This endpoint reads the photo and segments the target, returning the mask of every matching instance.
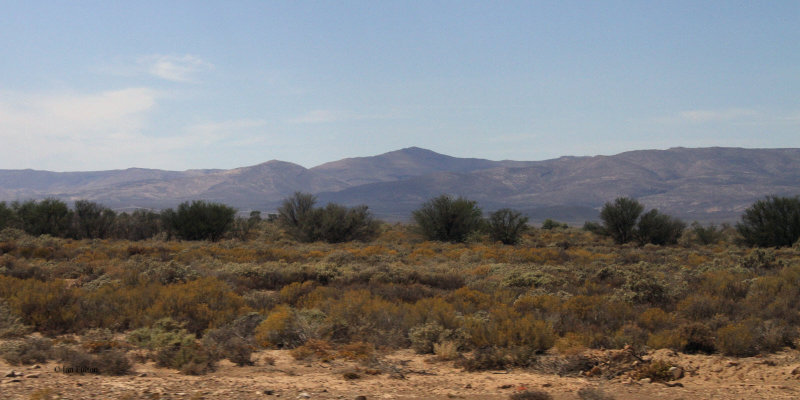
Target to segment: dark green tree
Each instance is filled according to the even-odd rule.
[[[655,208],[642,215],[639,219],[634,235],[640,245],[649,244],[663,245],[668,244],[676,244],[686,226],[684,222],[665,214],[659,213]]]
[[[130,213],[121,213],[115,219],[113,230],[113,236],[117,238],[136,241],[150,239],[166,229],[160,214],[149,210],[138,209]],[[174,210],[170,209],[173,215]]]
[[[518,243],[523,233],[528,230],[528,217],[521,214],[520,212],[506,208],[504,208],[489,214],[487,225],[490,237],[494,241],[499,241],[505,244],[513,245]]]
[[[37,202],[32,200],[21,203],[16,202],[11,205],[20,221],[23,230],[32,235],[41,235],[46,234],[54,236],[65,236],[69,231],[72,215],[66,203],[60,200],[52,198],[48,198]]]
[[[613,203],[609,202],[603,206],[600,216],[605,230],[614,240],[618,244],[626,243],[634,239],[634,229],[641,214],[645,208],[636,200],[626,197],[616,198]]]
[[[196,201],[181,203],[178,208],[174,213],[166,213],[169,222],[171,227],[178,236],[185,240],[204,240],[217,241],[230,229],[233,223],[236,210],[224,204],[196,200]]]
[[[757,201],[744,211],[740,222],[736,224],[736,229],[742,237],[745,244],[750,246],[767,247],[777,247],[792,246],[800,237],[800,197],[785,197],[769,196],[764,199]]]
[[[4,202],[0,202],[0,230],[8,227],[15,228],[20,226],[19,221],[15,210]]]
[[[483,223],[482,212],[475,202],[461,197],[454,199],[448,195],[442,195],[426,202],[418,209],[412,212],[412,216],[423,236],[429,240],[452,242],[464,242],[470,233],[480,230]]]
[[[73,230],[73,236],[79,239],[90,238],[88,239],[101,238],[105,238],[111,235],[112,230],[116,216],[114,211],[97,203],[86,200],[79,200],[74,202],[74,211],[72,220]]]

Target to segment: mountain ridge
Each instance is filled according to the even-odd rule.
[[[231,169],[201,169],[175,171],[141,168],[119,170],[76,172],[56,172],[36,170],[0,170],[0,201],[8,201],[56,197],[69,201],[88,199],[118,209],[173,207],[183,201],[198,199],[222,202],[246,211],[256,209],[271,213],[284,198],[296,191],[315,193],[321,202],[338,202],[346,205],[367,204],[377,216],[391,220],[408,219],[410,212],[428,198],[447,193],[476,200],[486,212],[507,206],[526,212],[534,219],[553,218],[575,223],[596,218],[601,204],[620,196],[636,197],[646,205],[689,220],[712,221],[733,221],[752,202],[766,195],[800,195],[800,148],[750,149],[727,147],[690,148],[677,147],[664,150],[635,150],[608,156],[567,156],[541,161],[492,160],[454,157],[417,147],[410,147],[372,156],[347,158],[308,168],[287,161],[271,160],[259,164]]]

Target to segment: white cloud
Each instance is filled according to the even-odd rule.
[[[152,55],[140,57],[138,61],[139,65],[145,68],[146,72],[161,79],[177,82],[195,82],[197,74],[202,71],[213,69],[213,65],[195,56],[186,54],[181,56],[171,55]]]

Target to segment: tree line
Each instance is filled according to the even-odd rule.
[[[158,212],[147,210],[118,213],[98,203],[86,200],[75,201],[71,209],[61,200],[50,198],[39,201],[0,203],[0,228],[18,228],[32,235],[47,235],[77,239],[113,239],[142,240],[160,236],[170,239],[217,241],[227,236],[243,239],[261,222],[260,212],[254,210],[248,218],[236,218],[236,210],[224,204],[197,200]],[[461,197],[455,198],[445,194],[424,202],[411,216],[419,233],[427,240],[450,242],[465,242],[472,237],[487,236],[490,240],[510,245],[518,244],[524,233],[530,229],[528,217],[518,211],[505,208],[489,213],[486,219],[477,202]],[[284,200],[278,210],[275,222],[293,239],[300,242],[324,241],[331,243],[354,241],[372,241],[380,232],[380,222],[374,218],[366,205],[351,207],[330,203],[323,207],[316,207],[316,198],[312,194],[297,192]],[[663,245],[676,244],[687,227],[685,222],[654,209],[644,212],[644,206],[633,198],[621,197],[604,204],[599,215],[601,223],[587,222],[583,229],[611,238],[618,244],[630,243]],[[800,238],[800,197],[768,196],[747,208],[736,227],[741,243],[748,246],[771,247],[793,246]],[[695,222],[690,226],[698,241],[707,244],[717,241],[721,233],[715,225],[704,226]],[[541,229],[563,228],[567,225],[547,218]]]

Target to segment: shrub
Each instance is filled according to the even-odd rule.
[[[259,324],[255,331],[255,338],[257,343],[263,347],[286,348],[292,348],[303,344],[308,339],[300,327],[296,311],[290,307],[283,305],[279,305],[273,309],[263,322]]]
[[[461,198],[454,199],[448,195],[441,195],[422,204],[422,206],[411,214],[421,233],[426,239],[449,242],[464,242],[471,233],[480,229],[482,225],[482,214],[481,209],[477,207],[476,202]]]
[[[181,238],[187,240],[207,240],[216,241],[222,238],[225,233],[232,227],[236,210],[223,204],[199,201],[181,203],[176,212],[168,212],[163,214],[166,218],[166,222],[174,232]]]
[[[634,237],[634,230],[637,221],[644,208],[639,202],[634,199],[626,197],[618,198],[612,203],[606,203],[601,210],[600,216],[603,223],[604,230],[613,238],[616,243],[620,244],[630,242]]]
[[[203,347],[207,349],[210,355],[215,359],[219,359],[226,358],[239,366],[252,365],[253,362],[251,358],[254,348],[251,338],[240,336],[236,333],[234,329],[226,327],[224,328],[212,329],[206,332],[202,340]]]
[[[520,392],[512,394],[508,397],[512,400],[552,400],[552,396],[546,392],[541,390],[525,390]]]
[[[718,243],[722,238],[722,233],[716,225],[712,224],[704,226],[696,221],[691,224],[691,229],[692,239],[697,243],[703,245],[708,245]]]
[[[800,197],[786,197],[768,196],[767,198],[756,202],[746,209],[741,218],[741,222],[736,224],[736,228],[746,244],[750,246],[767,247],[790,247],[800,238]]]
[[[441,336],[445,330],[438,322],[430,322],[429,323],[411,328],[409,331],[409,338],[413,350],[420,354],[428,354],[434,352],[434,345],[439,342]]]
[[[286,199],[278,210],[278,224],[294,239],[301,242],[312,242],[321,240],[331,243],[336,243],[352,241],[371,241],[377,236],[379,224],[372,216],[367,206],[363,205],[350,208],[330,202],[325,208],[315,208],[316,199],[312,194],[297,192],[292,196]]]
[[[725,355],[741,357],[752,356],[759,353],[759,338],[752,325],[741,323],[736,323],[727,325],[717,330],[716,341],[717,348]]]
[[[635,380],[649,378],[653,382],[665,382],[673,379],[670,369],[673,365],[661,360],[657,360],[643,365],[634,373]]]
[[[569,226],[565,223],[561,223],[552,219],[548,218],[543,221],[541,229],[547,230],[551,230],[559,228],[565,229]]]
[[[518,243],[522,235],[528,228],[528,217],[521,214],[520,212],[506,208],[504,208],[489,214],[487,225],[490,237],[494,242],[499,241],[505,244],[512,245]]]
[[[170,346],[161,348],[156,354],[156,362],[158,366],[176,369],[187,375],[201,375],[215,370],[215,361],[213,355],[192,337],[186,336],[183,340]]]
[[[472,356],[458,361],[456,365],[470,372],[488,370],[498,370],[505,369],[509,364],[506,354],[500,349],[490,346],[479,348],[473,352]]]
[[[26,365],[45,362],[51,357],[52,345],[52,341],[42,338],[31,337],[23,339],[8,341],[0,345],[0,357],[10,364],[17,365]]]
[[[5,300],[0,299],[0,339],[11,338],[22,336],[26,334],[30,331],[30,327],[24,325],[19,317],[13,313]]]
[[[581,400],[614,400],[613,396],[603,391],[602,389],[590,387],[584,387],[579,389],[577,393]]]
[[[686,224],[680,220],[661,213],[654,209],[640,216],[634,236],[640,245],[649,243],[659,245],[672,244],[676,244],[682,234]]]

